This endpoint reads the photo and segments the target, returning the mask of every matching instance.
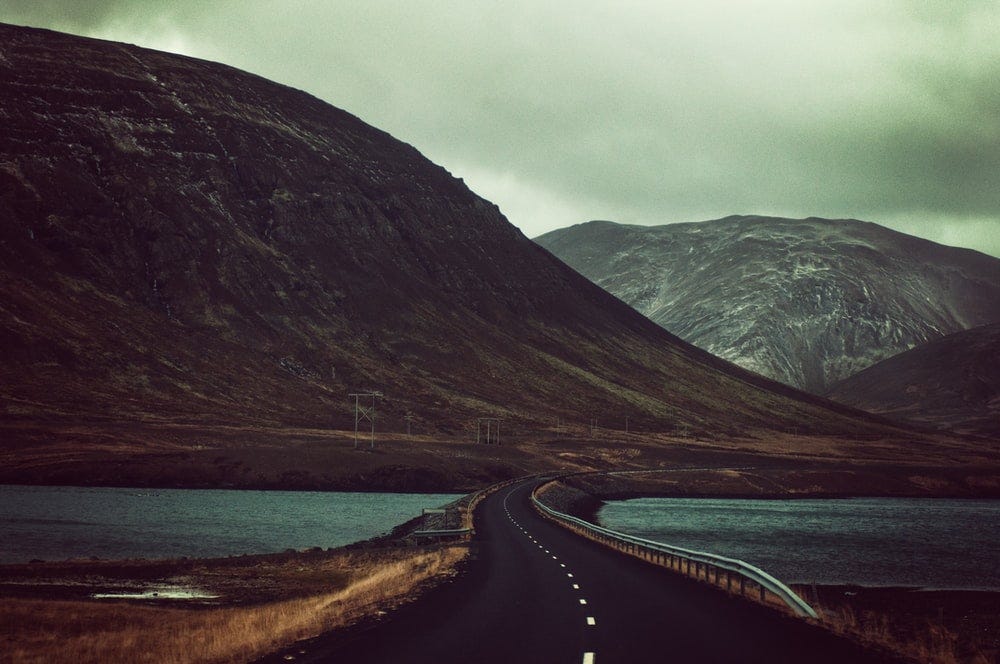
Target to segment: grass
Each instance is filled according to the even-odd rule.
[[[245,606],[214,608],[167,608],[126,602],[66,601],[35,599],[5,599],[0,606],[0,661],[24,663],[72,662],[76,664],[117,662],[178,664],[199,663],[245,662],[301,640],[387,610],[413,598],[422,582],[451,575],[467,550],[458,546],[426,550],[396,550],[388,552],[382,561],[369,557],[367,565],[351,570],[343,587],[312,595]]]
[[[876,611],[856,611],[850,606],[842,605],[834,608],[822,606],[815,607],[820,615],[822,624],[837,633],[868,646],[890,651],[910,660],[927,664],[989,664],[990,659],[980,651],[963,646],[958,635],[939,622],[928,618],[918,630],[907,630],[915,633],[906,634],[887,614]]]

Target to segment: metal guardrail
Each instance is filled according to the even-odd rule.
[[[714,585],[720,585],[719,571],[724,569],[726,589],[731,591],[734,579],[731,574],[736,574],[740,593],[746,595],[746,581],[750,581],[759,588],[761,602],[765,601],[765,593],[769,592],[780,599],[797,615],[812,618],[818,618],[816,612],[786,585],[766,572],[746,562],[709,553],[690,550],[636,537],[601,527],[581,519],[553,510],[540,501],[536,495],[537,487],[530,497],[537,509],[574,530],[580,529],[591,538],[642,558],[686,574],[690,576],[693,564],[695,577],[711,581],[710,573],[714,572]]]
[[[463,522],[467,527],[455,529],[441,529],[419,530],[411,532],[408,536],[420,538],[447,537],[459,537],[470,536],[474,534],[473,519],[473,514],[479,502],[492,493],[511,484],[521,481],[527,478],[515,478],[515,479],[503,481],[477,491],[469,495],[469,499],[464,509]]]
[[[451,529],[425,530],[413,531],[408,535],[412,537],[445,537],[462,536],[472,534],[473,530],[470,528],[463,528],[461,529]]]

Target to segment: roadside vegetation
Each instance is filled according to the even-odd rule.
[[[72,662],[76,664],[117,662],[170,664],[246,662],[303,639],[380,614],[413,599],[426,584],[456,575],[458,563],[465,557],[467,549],[459,546],[409,548],[405,547],[337,554],[310,568],[305,560],[281,565],[261,576],[259,587],[265,600],[244,602],[258,586],[244,578],[252,574],[252,568],[232,567],[227,574],[217,570],[202,579],[218,588],[239,579],[243,597],[233,596],[236,604],[172,606],[130,601],[5,598],[0,604],[0,661],[26,663]]]
[[[981,591],[925,591],[902,588],[867,588],[828,586],[820,589],[818,601],[813,602],[825,626],[835,632],[860,643],[894,653],[907,660],[929,664],[989,664],[1000,660],[1000,637],[995,628],[1000,616],[1000,596],[996,593]],[[798,589],[805,597],[810,590],[804,587]]]

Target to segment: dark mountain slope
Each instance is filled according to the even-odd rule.
[[[831,387],[829,395],[839,401],[893,417],[925,425],[990,436],[1000,440],[1000,323],[959,332],[933,341],[885,360]]]
[[[821,394],[827,386],[885,358],[928,341],[959,330],[1000,321],[1000,260],[974,251],[947,247],[858,220],[788,219],[761,217],[731,217],[713,221],[645,227],[594,221],[545,234],[535,240],[592,280],[678,336],[712,353],[776,380]]]
[[[597,412],[629,412],[636,424],[667,430],[683,425],[717,433],[790,426],[833,432],[870,431],[878,426],[855,412],[765,381],[679,341],[556,260],[510,225],[496,208],[410,147],[311,96],[225,66],[130,46],[0,25],[0,331],[3,377],[0,393],[4,423],[94,420],[346,428],[354,425],[346,393],[363,388],[381,389],[380,427],[399,427],[404,413],[413,412],[423,430],[454,430],[478,415],[502,416],[510,423],[550,422],[557,416],[585,421]]]

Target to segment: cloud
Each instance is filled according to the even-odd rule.
[[[4,21],[16,24],[27,24],[54,29],[83,32],[99,28],[107,22],[129,12],[130,3],[125,0],[79,0],[69,1],[47,0],[6,0],[2,12]]]
[[[352,3],[239,1],[7,2],[0,18],[140,43],[222,61],[304,89],[413,144],[495,202],[529,235],[590,218],[603,217],[633,223],[685,221],[742,213],[863,218],[985,249],[1000,230],[1000,9],[991,1],[750,0],[738,3],[722,0],[601,3],[592,1],[473,3],[457,0],[405,3],[386,0]],[[947,233],[925,220],[937,218]]]

